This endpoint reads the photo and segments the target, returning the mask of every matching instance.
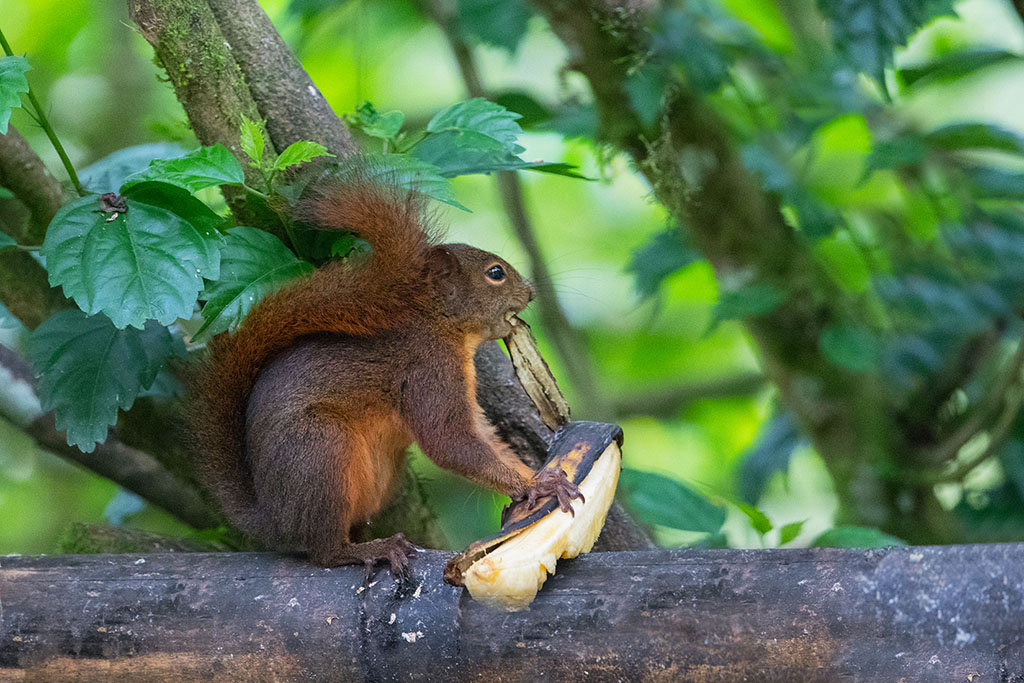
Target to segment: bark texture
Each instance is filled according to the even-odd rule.
[[[127,555],[0,558],[0,679],[62,681],[299,680],[550,681],[1015,681],[1024,679],[1024,647],[1019,628],[1024,616],[1024,545],[994,545],[874,550],[672,551],[592,554],[561,563],[528,612],[496,613],[439,580],[447,553],[425,551],[413,562],[411,583],[399,586],[386,571],[364,588],[362,568],[318,569],[286,556],[248,553]]]

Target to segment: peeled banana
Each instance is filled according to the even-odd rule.
[[[449,562],[443,576],[448,583],[466,587],[474,598],[505,611],[517,611],[527,608],[550,573],[555,573],[557,559],[574,557],[590,550],[599,535],[614,497],[620,468],[622,432],[618,425],[589,422],[571,422],[561,431],[552,446],[546,468],[561,468],[568,480],[578,486],[584,498],[571,501],[572,513],[561,510],[553,496],[538,501],[531,507],[525,499],[507,510],[501,531],[494,536],[475,542]]]

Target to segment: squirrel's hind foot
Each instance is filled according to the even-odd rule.
[[[366,581],[369,582],[378,566],[386,563],[395,577],[403,581],[409,577],[409,559],[416,557],[416,547],[406,539],[401,532],[390,537],[359,543],[350,543],[327,555],[311,552],[311,561],[318,566],[331,567],[363,564],[366,574]]]

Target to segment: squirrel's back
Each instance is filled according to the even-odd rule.
[[[258,375],[270,360],[303,336],[320,332],[362,336],[405,327],[418,310],[429,305],[429,290],[424,279],[427,254],[432,242],[424,197],[406,190],[360,178],[323,185],[298,207],[295,218],[322,229],[352,232],[371,244],[372,251],[366,261],[352,265],[335,261],[317,269],[313,274],[288,285],[258,303],[233,335],[221,334],[209,343],[209,354],[190,376],[187,409],[194,449],[204,477],[232,521],[248,532],[259,524],[244,449],[246,407]]]

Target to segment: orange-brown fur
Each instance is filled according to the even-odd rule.
[[[235,334],[218,336],[190,385],[190,418],[202,471],[232,522],[267,545],[306,549],[315,563],[329,565],[364,559],[348,541],[351,526],[372,516],[391,496],[409,444],[415,439],[435,463],[509,495],[523,494],[533,473],[498,438],[476,402],[473,352],[480,341],[508,333],[505,314],[523,309],[532,296],[531,288],[500,258],[465,245],[433,245],[421,200],[414,194],[362,180],[328,186],[299,210],[299,217],[322,228],[352,231],[369,242],[373,251],[363,264],[331,263],[259,302]],[[497,262],[507,271],[507,279],[497,284],[483,274]]]

